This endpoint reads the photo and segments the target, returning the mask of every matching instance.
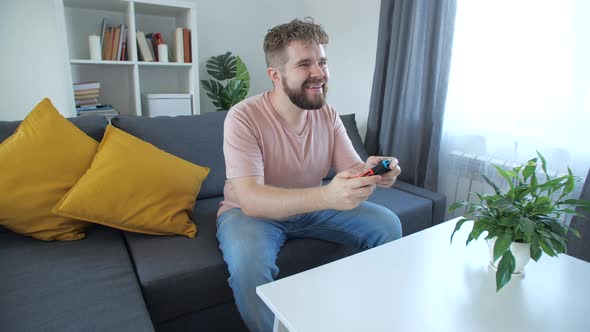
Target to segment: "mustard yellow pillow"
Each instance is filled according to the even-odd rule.
[[[0,144],[0,187],[2,191],[0,195],[0,224],[15,232],[43,240],[76,240],[84,237],[83,229],[91,224],[86,222],[52,214],[51,211],[54,205],[70,190],[89,167],[98,148],[98,143],[66,119],[55,109],[50,100],[46,98],[39,103],[28,115],[13,134]]]
[[[84,220],[128,231],[159,235],[179,234],[194,238],[196,234],[196,227],[189,217],[202,184],[209,172],[208,168],[196,165],[161,150],[109,124],[90,168],[78,182],[62,199],[52,211],[60,215]]]

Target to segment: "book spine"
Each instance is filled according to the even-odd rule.
[[[114,30],[114,36],[112,42],[112,46],[110,58],[109,60],[117,60],[118,44],[119,46],[120,34],[121,31],[119,26],[113,28]]]
[[[121,61],[122,48],[123,46],[123,41],[125,37],[125,34],[126,30],[125,25],[121,24],[119,28],[120,28],[120,34],[118,42],[117,52],[115,60]]]
[[[108,54],[110,54],[110,38],[112,30],[111,27],[107,27],[106,29],[105,36],[103,40],[103,50],[102,59],[104,60],[108,60]]]
[[[184,53],[183,57],[184,63],[190,63],[190,30],[187,28],[183,28],[183,49]]]
[[[106,17],[102,19],[101,34],[101,47],[104,47],[104,41],[105,33],[106,29],[107,19]]]
[[[176,28],[175,33],[174,39],[175,47],[175,62],[179,63],[183,63],[184,61],[183,37],[183,28]]]

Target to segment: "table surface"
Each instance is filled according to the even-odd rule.
[[[304,332],[321,331],[590,331],[590,263],[565,255],[554,258],[544,254],[538,262],[531,260],[526,267],[524,277],[515,277],[497,294],[495,287],[495,271],[490,267],[488,248],[483,237],[464,246],[472,223],[468,221],[455,236],[452,245],[448,242],[457,218],[379,247],[258,287],[258,294],[288,330]]]

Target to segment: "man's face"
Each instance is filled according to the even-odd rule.
[[[302,109],[308,110],[319,109],[325,104],[328,87],[327,84],[329,74],[324,47],[316,44],[306,45],[300,42],[291,42],[285,51],[287,60],[281,71],[281,80],[283,90],[293,104]]]

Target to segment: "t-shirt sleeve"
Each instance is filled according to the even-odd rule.
[[[334,150],[332,163],[332,167],[338,172],[344,171],[353,167],[357,164],[363,162],[353,146],[351,141],[341,120],[337,113],[334,112],[334,119],[333,123],[334,129]]]
[[[245,115],[239,112],[233,110],[228,113],[224,123],[224,140],[223,149],[226,166],[226,175],[227,179],[249,176],[264,176],[264,168],[262,152],[258,142],[257,136],[253,128]]]

